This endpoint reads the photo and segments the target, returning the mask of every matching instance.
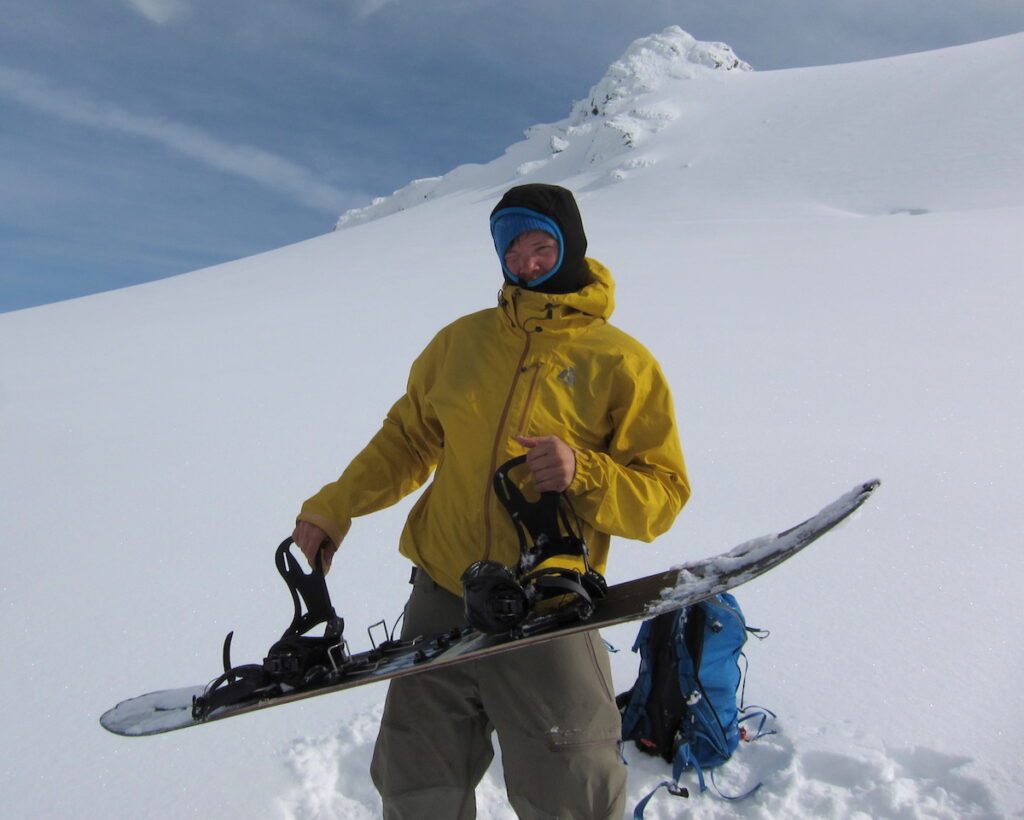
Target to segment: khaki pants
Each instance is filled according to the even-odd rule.
[[[584,820],[621,819],[624,810],[626,772],[617,747],[622,725],[615,704],[607,653],[596,632],[570,636],[444,669],[391,681],[371,769],[372,780],[383,798],[385,820],[469,820],[476,816],[474,789],[492,761],[491,733],[496,731],[501,746],[507,794],[513,808],[522,820],[564,818]],[[403,638],[436,632],[465,624],[461,599],[435,584],[420,570],[406,610]]]

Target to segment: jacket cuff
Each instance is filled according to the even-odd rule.
[[[341,524],[320,514],[304,510],[296,517],[296,522],[306,522],[315,525],[325,532],[335,548],[339,546],[350,528],[351,524],[350,520]]]
[[[593,473],[595,466],[595,457],[591,451],[583,450],[574,450],[575,456],[575,470],[573,479],[568,488],[569,493],[581,494],[594,488],[597,484],[594,480]]]

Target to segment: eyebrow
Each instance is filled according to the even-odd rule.
[[[551,245],[558,246],[558,241],[549,235],[542,238],[538,238],[527,240],[525,241],[535,248],[545,245]],[[517,237],[508,247],[505,253],[507,254],[514,251],[519,246],[521,247],[520,237]]]

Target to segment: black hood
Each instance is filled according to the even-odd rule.
[[[506,192],[491,214],[492,221],[499,212],[512,208],[526,209],[551,219],[560,228],[564,244],[561,264],[552,275],[533,289],[547,293],[568,293],[578,291],[588,283],[588,271],[584,259],[587,247],[587,241],[578,207],[571,190],[555,185],[535,183],[515,187]],[[512,281],[505,272],[505,281]]]

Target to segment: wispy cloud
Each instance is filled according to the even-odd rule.
[[[227,143],[199,129],[177,122],[133,113],[117,105],[92,99],[85,95],[56,87],[37,74],[0,65],[0,96],[66,121],[93,128],[121,133],[153,141],[218,171],[246,178],[286,196],[303,205],[334,214],[340,213],[349,198],[344,192],[320,180],[310,171],[285,158],[248,145]]]
[[[128,4],[152,22],[162,25],[187,16],[191,12],[187,0],[127,0]]]
[[[365,19],[396,0],[348,0],[356,15],[360,18]]]

